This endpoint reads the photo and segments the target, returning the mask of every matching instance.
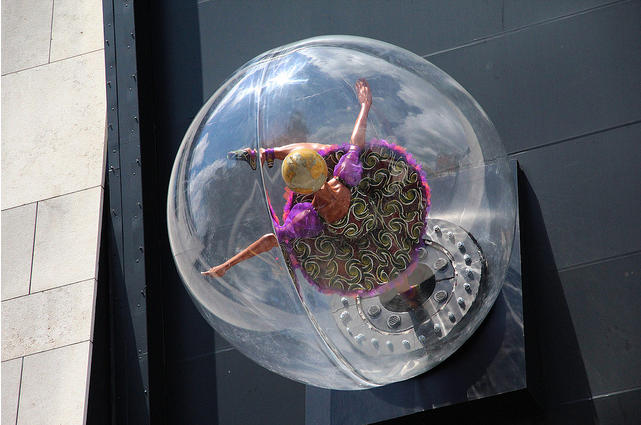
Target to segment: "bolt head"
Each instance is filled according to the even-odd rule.
[[[434,266],[435,269],[439,271],[442,271],[446,269],[448,264],[447,260],[446,260],[443,258],[439,258],[439,259],[435,261]]]
[[[381,311],[381,307],[377,305],[371,305],[368,310],[368,314],[372,317],[377,317],[380,315]]]
[[[447,293],[445,290],[438,290],[434,295],[434,299],[438,302],[440,303],[446,300],[448,294]]]
[[[387,324],[390,329],[394,329],[398,328],[401,324],[401,317],[398,315],[392,315],[387,319]]]

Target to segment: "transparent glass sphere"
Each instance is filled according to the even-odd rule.
[[[168,224],[171,247],[180,276],[201,313],[216,330],[245,355],[274,372],[311,385],[337,389],[367,389],[410,378],[436,366],[460,347],[481,323],[497,297],[506,274],[514,236],[515,220],[515,194],[506,154],[494,126],[475,100],[453,79],[423,58],[390,44],[358,37],[335,36],[309,39],[269,51],[244,65],[208,100],[187,131],[174,164],[168,196]],[[374,293],[333,293],[317,289],[299,270],[290,267],[280,246],[231,267],[223,277],[214,278],[200,274],[236,255],[259,238],[275,231],[270,208],[281,216],[287,197],[278,159],[271,168],[254,157],[255,169],[249,162],[228,158],[229,152],[247,148],[272,148],[299,142],[329,144],[349,143],[360,108],[354,85],[359,78],[368,80],[374,100],[367,121],[366,140],[379,139],[403,148],[421,167],[431,191],[431,205],[411,282],[419,293],[412,306],[400,299],[394,287]]]

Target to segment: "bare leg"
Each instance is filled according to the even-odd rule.
[[[366,128],[368,114],[372,104],[372,96],[370,87],[367,81],[363,78],[360,78],[355,85],[358,99],[361,105],[361,110],[357,118],[351,138],[351,143],[363,148],[365,144]]]
[[[313,150],[317,152],[320,150],[328,150],[331,145],[327,145],[315,143],[295,143],[293,144],[286,145],[273,148],[273,155],[272,159],[277,159],[282,160],[291,152],[296,149],[304,148]],[[227,154],[228,159],[233,159],[245,161],[249,163],[254,170],[255,168],[255,163],[252,157],[254,150],[249,148],[239,150],[230,152]],[[266,148],[260,148],[260,159],[261,165],[264,165],[266,158]]]
[[[255,256],[259,254],[270,250],[278,245],[278,241],[275,235],[270,233],[265,235],[236,255],[222,264],[211,268],[209,271],[200,273],[203,275],[213,277],[221,277],[233,266],[239,263]]]

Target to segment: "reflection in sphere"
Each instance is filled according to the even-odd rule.
[[[176,266],[188,291],[208,323],[246,355],[272,371],[305,383],[335,389],[369,388],[413,377],[435,366],[457,350],[478,327],[496,299],[506,273],[514,236],[515,196],[506,156],[493,124],[468,93],[450,77],[417,55],[385,43],[357,37],[323,37],[306,40],[267,52],[241,67],[209,100],[191,124],[177,155],[171,178],[168,202],[169,235]],[[287,155],[299,146],[309,150],[292,156],[283,162]]]

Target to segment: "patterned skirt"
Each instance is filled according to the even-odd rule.
[[[301,270],[308,281],[323,292],[347,294],[353,293],[373,294],[385,291],[385,287],[416,261],[417,251],[423,242],[422,238],[430,205],[430,191],[421,168],[404,149],[381,140],[374,140],[361,151],[359,159],[363,167],[362,179],[357,186],[350,187],[351,197],[349,210],[346,216],[334,223],[324,222],[324,228],[319,235],[308,238],[298,238],[280,242],[290,268]],[[333,146],[328,152],[320,152],[327,162],[329,174],[333,175],[333,169],[349,145]],[[311,202],[313,195],[303,195],[292,193],[285,208],[284,219],[296,203]]]

